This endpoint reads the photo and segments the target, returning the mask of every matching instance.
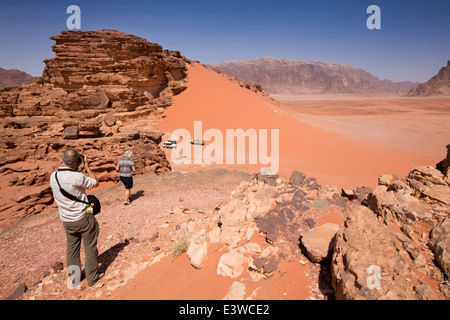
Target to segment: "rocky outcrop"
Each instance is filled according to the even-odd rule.
[[[394,174],[380,176],[377,187],[372,190],[358,187],[356,192],[318,184],[316,180],[298,171],[294,171],[288,183],[276,176],[264,176],[256,173],[250,180],[242,182],[227,202],[220,204],[212,214],[188,222],[179,229],[178,234],[191,234],[187,241],[188,255],[194,268],[201,268],[208,262],[209,248],[214,244],[223,244],[227,249],[217,262],[217,274],[238,281],[249,277],[256,281],[273,276],[284,259],[297,260],[304,265],[309,263],[321,269],[320,287],[323,294],[337,299],[364,300],[390,299],[399,300],[413,299],[424,300],[448,299],[450,295],[447,279],[449,275],[449,221],[450,204],[446,203],[446,194],[450,189],[441,172],[433,167],[416,167],[407,177],[400,179]],[[334,216],[333,222],[322,221],[322,217]],[[262,236],[266,239],[264,243],[254,241]],[[334,223],[342,219],[342,223]]]
[[[142,38],[111,30],[100,31],[64,31],[59,35],[50,38],[57,42],[53,47],[56,57],[45,60],[46,66],[41,77],[34,80],[33,84],[1,92],[0,108],[2,116],[57,116],[61,118],[68,118],[76,113],[78,118],[93,118],[101,114],[149,110],[156,111],[158,107],[167,107],[171,102],[172,97],[186,89],[185,80],[188,61],[179,52],[164,50],[159,44],[151,43]]]
[[[420,274],[411,270],[413,265],[405,248],[393,238],[385,226],[379,222],[373,212],[366,207],[361,206],[354,209],[349,215],[343,227],[336,236],[336,242],[333,257],[332,265],[333,285],[337,299],[356,300],[377,300],[436,299],[436,296],[426,282],[420,278]]]
[[[101,182],[116,180],[115,164],[126,148],[134,152],[138,173],[151,172],[160,173],[170,171],[170,165],[159,145],[163,133],[127,128],[127,122],[149,115],[157,119],[164,109],[171,105],[172,97],[186,89],[185,79],[188,61],[178,52],[163,50],[161,46],[138,37],[111,30],[96,31],[64,31],[59,35],[50,38],[57,43],[52,47],[57,56],[44,61],[46,66],[41,77],[34,79],[32,84],[0,90],[0,154],[3,159],[0,163],[0,175],[10,189],[20,193],[28,194],[24,187],[38,188],[48,186],[40,197],[33,196],[17,199],[10,197],[7,190],[1,190],[0,225],[2,229],[19,218],[40,212],[52,201],[48,183],[49,174],[61,163],[61,151],[69,147],[74,147],[86,154],[92,163],[91,167]]]
[[[329,260],[333,248],[332,239],[339,225],[331,223],[325,223],[318,226],[320,218],[331,213],[340,216],[356,204],[340,196],[338,188],[330,186],[319,186],[314,178],[307,178],[302,172],[295,172],[287,183],[277,176],[264,176],[257,173],[239,185],[232,193],[229,200],[219,205],[213,213],[181,225],[177,233],[172,239],[175,248],[185,247],[192,266],[199,269],[210,262],[208,257],[214,244],[215,252],[220,244],[227,249],[221,254],[215,267],[218,275],[238,281],[244,278],[250,278],[256,281],[270,278],[279,271],[279,267],[282,262],[301,258],[302,264],[311,263],[302,254],[303,246],[310,248],[309,244],[325,247],[323,256],[317,260]],[[324,292],[332,292],[331,286],[325,286]],[[231,293],[224,298],[243,296],[241,294],[235,295]],[[188,211],[176,209],[178,213]],[[324,251],[318,248],[318,252]]]
[[[439,71],[437,75],[433,76],[431,79],[424,83],[417,85],[408,92],[408,96],[421,96],[444,95],[450,95],[450,60],[449,60],[446,67],[442,67]]]
[[[2,68],[0,68],[0,89],[2,89],[10,87],[14,87],[22,85],[30,84],[33,81],[34,77],[22,71],[16,69],[12,69],[6,70]]]
[[[269,57],[246,61],[236,61],[214,64],[212,67],[221,71],[226,74],[254,83],[260,84],[266,93],[273,94],[336,93],[349,93],[353,94],[370,93],[400,93],[405,94],[417,83],[409,82],[402,82],[398,83],[388,80],[380,80],[362,69],[347,65],[334,63],[328,63],[316,61],[304,61],[276,59]]]
[[[399,179],[394,175],[384,175],[380,177],[379,184],[368,196],[368,207],[361,206],[354,209],[336,235],[332,265],[333,285],[338,299],[437,299],[449,298],[450,289],[446,280],[449,276],[450,257],[449,252],[449,226],[448,213],[450,209],[448,198],[450,187],[445,181],[444,176],[439,170],[429,167],[416,167],[405,179]]]

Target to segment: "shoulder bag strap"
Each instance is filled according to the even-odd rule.
[[[62,194],[66,197],[73,201],[81,202],[82,203],[90,205],[88,204],[90,203],[81,200],[69,193],[61,187],[61,186],[57,177],[57,172],[55,172],[55,178],[58,185],[59,189],[61,193]],[[72,171],[74,170],[66,169],[62,169],[60,170],[57,171]]]

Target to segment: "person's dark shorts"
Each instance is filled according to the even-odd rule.
[[[125,189],[132,189],[133,185],[133,178],[131,177],[126,177],[120,176],[120,180],[121,180],[125,187]]]

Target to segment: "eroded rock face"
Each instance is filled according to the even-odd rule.
[[[2,91],[0,102],[0,116],[48,116],[69,117],[68,113],[80,112],[79,117],[90,118],[106,112],[126,112],[140,110],[152,110],[170,105],[172,96],[178,94],[187,88],[184,81],[189,61],[178,52],[165,50],[158,44],[151,43],[142,38],[111,30],[100,31],[64,31],[59,35],[50,38],[57,43],[52,47],[57,57],[45,60],[46,66],[41,77],[34,80],[33,84]]]
[[[449,247],[450,235],[448,215],[450,208],[448,199],[450,188],[442,172],[430,166],[423,166],[413,169],[405,179],[399,179],[394,175],[384,175],[380,177],[379,184],[368,196],[368,208],[361,206],[352,211],[336,236],[332,265],[333,285],[338,299],[439,299],[448,298],[449,290],[444,279],[449,277],[450,264]],[[434,282],[434,287],[429,285]]]
[[[332,264],[333,285],[337,299],[356,300],[373,300],[438,299],[426,282],[422,280],[420,274],[413,271],[406,249],[392,237],[385,226],[377,220],[376,216],[368,207],[361,206],[354,209],[349,215],[344,225],[337,234]]]
[[[74,147],[88,158],[91,168],[100,182],[117,181],[118,177],[115,167],[116,163],[122,156],[125,150],[133,150],[133,159],[136,165],[136,174],[154,172],[158,174],[170,171],[170,164],[164,153],[158,146],[158,135],[139,131],[125,131],[108,137],[73,139],[64,139],[64,135],[54,136],[49,132],[40,132],[37,127],[25,127],[16,130],[16,134],[25,133],[19,138],[12,135],[6,139],[17,146],[13,148],[0,150],[2,157],[0,164],[0,175],[3,183],[7,188],[0,189],[0,194],[2,201],[0,208],[0,228],[2,229],[10,225],[19,219],[26,216],[39,213],[53,202],[52,192],[49,185],[49,179],[50,173],[57,169],[62,163],[62,152],[67,148]],[[156,141],[149,138],[154,137]]]
[[[101,182],[116,180],[115,164],[125,150],[132,150],[138,173],[149,172],[162,173],[170,170],[170,165],[159,145],[163,133],[124,129],[127,121],[149,115],[157,118],[172,102],[172,97],[186,89],[185,81],[187,66],[190,62],[178,52],[163,50],[161,46],[138,37],[111,30],[96,31],[64,31],[59,35],[50,38],[57,42],[53,47],[56,57],[45,60],[46,66],[41,77],[34,79],[32,84],[0,90],[0,175],[9,188],[16,192],[26,192],[23,188],[48,186],[49,173],[60,165],[62,150],[73,147],[86,154],[92,163],[91,167]],[[52,202],[50,189],[45,192],[42,197],[33,197],[19,202],[10,197],[6,190],[0,190],[1,205],[0,210],[0,229],[21,217],[40,212]]]

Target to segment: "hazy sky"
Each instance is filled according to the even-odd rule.
[[[171,0],[167,1],[138,0],[104,1],[59,0],[41,1],[2,0],[0,12],[0,67],[7,69],[14,68],[22,70],[34,76],[40,76],[44,68],[43,60],[54,57],[51,47],[55,42],[48,38],[67,29],[66,22],[70,15],[66,13],[67,6],[74,4],[81,8],[81,31],[111,29],[139,36],[162,45],[165,49],[178,50],[188,58],[209,64],[234,60],[247,60],[270,56],[283,59],[314,60],[349,64],[366,70],[378,78],[399,81],[408,80],[425,82],[450,60],[450,0],[350,0],[266,1],[262,0],[188,1]],[[365,24],[370,15],[365,12],[370,5],[378,5],[381,10],[381,29],[369,30]]]

